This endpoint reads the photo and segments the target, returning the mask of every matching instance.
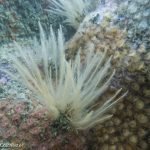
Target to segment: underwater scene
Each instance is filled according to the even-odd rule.
[[[150,150],[150,0],[0,0],[0,150]]]

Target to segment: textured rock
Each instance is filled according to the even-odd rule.
[[[35,1],[37,0],[32,1],[28,0],[13,0],[8,1],[4,0],[1,2],[0,3],[0,32],[0,44],[6,42],[4,43],[9,42],[16,39],[21,38],[37,36],[38,31],[38,21],[40,20],[44,28],[49,30],[50,23],[51,24],[53,24],[53,28],[57,28],[60,26],[57,24],[63,20],[59,17],[53,16],[45,10],[48,6],[49,3],[48,0],[41,0]]]
[[[114,22],[122,28],[126,28],[127,30],[128,35],[127,38],[133,48],[137,49],[138,48],[143,44],[148,52],[149,50],[150,52],[150,27],[149,29],[150,23],[150,4],[149,0],[129,0],[121,2],[118,3],[118,7],[116,11],[116,18]],[[114,0],[117,1],[119,0]]]

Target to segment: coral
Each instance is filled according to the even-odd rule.
[[[48,11],[52,13],[53,14],[55,14],[61,16],[66,17],[65,22],[76,29],[77,29],[80,24],[86,15],[92,10],[93,10],[93,6],[95,10],[97,4],[98,4],[99,1],[98,0],[94,0],[94,2],[90,0],[71,0],[73,1],[67,0],[52,0],[51,2],[50,0],[50,5],[52,5]]]
[[[88,20],[85,20],[85,24],[83,21],[83,23],[79,28],[75,35],[74,34],[73,38],[68,41],[66,45],[66,54],[68,58],[74,59],[74,57],[79,49],[81,49],[81,51],[83,59],[84,59],[84,56],[90,49],[96,52],[98,51],[102,52],[107,51],[107,57],[111,56],[112,54],[112,66],[113,64],[113,63],[117,62],[117,66],[115,67],[119,67],[123,62],[125,58],[125,57],[129,52],[129,48],[127,45],[125,40],[126,36],[126,31],[119,30],[118,27],[110,25],[110,21],[111,16],[109,16],[106,14],[100,24],[94,23],[92,20],[92,18]]]
[[[110,19],[106,17],[100,24],[94,23],[90,21],[80,28],[71,40],[67,42],[66,49],[67,57],[73,59],[80,47],[82,59],[85,60],[85,54],[88,52],[87,49],[93,49],[94,52],[107,50],[107,57],[112,56],[112,69],[116,67],[116,73],[109,87],[102,97],[100,97],[101,101],[104,101],[104,99],[109,98],[113,92],[122,87],[124,91],[128,90],[128,96],[125,97],[123,101],[118,104],[118,107],[114,108],[111,113],[115,115],[107,122],[100,124],[88,133],[87,137],[89,137],[89,143],[88,147],[93,150],[101,148],[102,149],[124,149],[122,150],[131,149],[141,149],[146,150],[149,144],[148,140],[149,130],[149,125],[148,121],[149,115],[149,105],[150,69],[149,63],[150,61],[149,52],[146,51],[144,46],[142,45],[137,50],[131,49],[126,40],[127,32],[120,30],[117,26],[113,26]],[[99,105],[100,101],[98,101],[95,105]],[[93,137],[91,140],[91,136]]]
[[[116,11],[116,15],[114,21],[115,24],[122,28],[126,28],[128,34],[127,38],[133,48],[138,49],[143,43],[145,47],[149,52],[150,46],[150,39],[149,41],[150,33],[150,27],[149,29],[150,23],[150,9],[149,11],[150,5],[149,0],[142,0],[144,1],[139,0],[135,0],[131,1],[132,0],[126,0],[128,1],[121,2],[119,3],[118,8]]]

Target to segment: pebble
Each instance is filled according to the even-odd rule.
[[[140,144],[141,150],[147,150],[148,146],[148,144],[144,141],[140,141],[139,146]]]
[[[106,144],[102,146],[101,149],[102,150],[109,150],[109,146]]]
[[[126,150],[132,150],[134,149],[130,146],[132,145],[126,144],[125,143],[124,148]]]
[[[134,144],[136,144],[138,140],[136,136],[134,135],[133,135],[129,137],[129,141]]]
[[[121,145],[123,144],[118,144],[118,148],[117,146],[118,150],[124,150],[123,146]]]
[[[104,141],[107,141],[109,139],[109,135],[107,134],[106,133],[103,137]]]
[[[146,116],[143,114],[139,114],[138,116],[137,114],[137,119],[139,123],[144,124],[148,122],[148,120],[147,116]]]
[[[131,134],[129,130],[128,129],[124,129],[122,134],[123,134],[124,137],[127,137]]]
[[[114,118],[113,121],[116,126],[118,126],[121,122],[121,120],[117,118]]]
[[[138,136],[140,137],[144,137],[146,133],[147,132],[143,129],[141,127],[138,131]]]
[[[117,146],[115,145],[111,145],[110,147],[109,145],[109,150],[116,150]]]
[[[133,120],[129,122],[129,126],[132,128],[136,128],[136,124],[137,124],[135,120]]]
[[[144,102],[141,100],[137,100],[135,104],[136,108],[139,110],[143,109],[144,107]]]

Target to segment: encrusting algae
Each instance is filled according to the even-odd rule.
[[[18,101],[8,100],[4,99],[6,100],[0,101],[0,126],[1,130],[0,135],[1,142],[6,142],[12,144],[18,149],[23,150],[38,149],[36,150],[47,149],[58,150],[63,147],[63,148],[67,150],[72,149],[74,150],[79,149],[85,149],[86,145],[85,144],[85,140],[82,134],[77,134],[77,132],[67,124],[67,122],[65,118],[61,117],[56,121],[52,123],[52,119],[47,109],[40,104],[36,102],[38,101],[32,100],[32,102],[22,102]]]

